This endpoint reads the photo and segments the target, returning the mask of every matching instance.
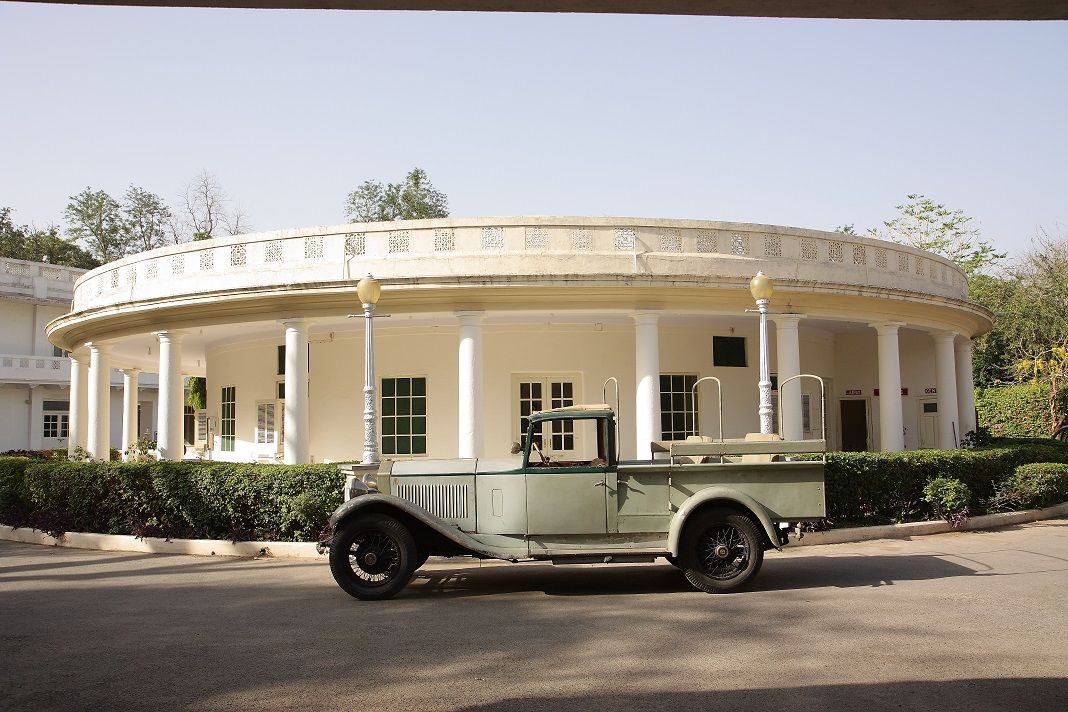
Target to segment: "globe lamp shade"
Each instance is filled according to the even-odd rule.
[[[759,272],[750,280],[750,290],[755,300],[770,300],[774,291],[773,282],[771,278],[763,274],[763,272]]]
[[[375,279],[369,274],[357,283],[357,293],[361,303],[366,304],[375,305],[381,296],[381,287],[379,281]]]

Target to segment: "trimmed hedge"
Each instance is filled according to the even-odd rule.
[[[1047,394],[1044,389],[1031,384],[975,389],[976,405],[980,424],[989,429],[992,434],[999,437],[1033,437],[1048,438],[1051,434],[1051,426]],[[1058,410],[1060,414],[1068,413],[1068,388],[1058,398]]]
[[[927,450],[892,453],[829,453],[825,476],[828,517],[837,523],[879,524],[930,519],[938,515],[924,498],[924,487],[937,477],[958,479],[971,491],[970,513],[983,513],[1000,484],[1013,475],[1018,466],[1033,463],[1068,463],[1068,444],[1047,440],[999,440],[988,446],[970,450],[939,451]]]
[[[19,458],[0,458],[0,522],[14,526],[28,526],[54,534],[77,531],[171,537],[288,540],[305,541],[315,539],[325,526],[330,513],[342,502],[343,479],[335,465],[261,465],[199,462],[166,462],[132,463],[42,461]]]
[[[1068,500],[1068,464],[1058,463],[1037,463],[1019,466],[1013,475],[1000,484],[991,504],[994,509],[1004,510],[1047,507]]]
[[[342,501],[343,479],[335,465],[263,465],[198,462],[119,463],[50,461],[0,457],[0,524],[31,527],[54,534],[77,531],[171,537],[288,540],[307,541],[315,539],[325,527],[329,515]],[[933,479],[944,478],[961,481],[970,495],[968,509],[973,514],[1013,504],[1003,493],[1012,491],[1019,501],[1031,502],[1068,495],[1068,444],[1049,440],[1004,440],[973,450],[884,453],[829,453],[826,471],[827,516],[837,524],[873,524],[929,519],[938,516],[923,490]],[[1061,463],[1037,466],[1030,463]]]

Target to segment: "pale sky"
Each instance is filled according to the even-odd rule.
[[[257,230],[342,223],[345,195],[366,178],[395,182],[417,164],[450,199],[452,215],[605,215],[733,220],[826,229],[854,222],[860,231],[891,217],[908,192],[919,192],[973,216],[984,237],[1012,253],[1026,248],[1038,227],[1068,227],[1068,23],[954,23],[746,19],[638,16],[99,8],[0,3],[0,206],[13,206],[17,223],[60,223],[67,198],[88,185],[120,196],[132,182],[176,202],[181,186],[202,168],[214,173]]]

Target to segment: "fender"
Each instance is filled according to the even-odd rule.
[[[516,561],[514,554],[504,552],[479,542],[454,526],[447,524],[414,503],[392,495],[379,493],[369,493],[352,498],[345,502],[330,516],[329,521],[336,528],[356,513],[369,507],[381,512],[398,511],[418,521],[443,537],[474,554],[487,558],[502,559],[510,561]]]
[[[714,486],[699,491],[687,499],[675,514],[670,526],[668,541],[668,548],[673,556],[679,556],[679,544],[682,531],[688,518],[697,508],[711,501],[718,500],[730,501],[747,509],[758,519],[774,548],[780,550],[776,529],[765,507],[748,495],[728,487]]]

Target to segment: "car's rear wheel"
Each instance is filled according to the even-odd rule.
[[[410,531],[398,519],[382,514],[355,515],[341,525],[334,537],[330,550],[330,567],[335,580],[344,591],[360,600],[379,600],[393,597],[410,582],[419,562],[419,556],[415,540]]]
[[[698,589],[710,593],[724,593],[739,589],[754,577],[759,570],[763,560],[764,540],[758,525],[751,517],[735,510],[718,508],[699,513],[686,527],[681,541],[679,563],[689,582]]]

